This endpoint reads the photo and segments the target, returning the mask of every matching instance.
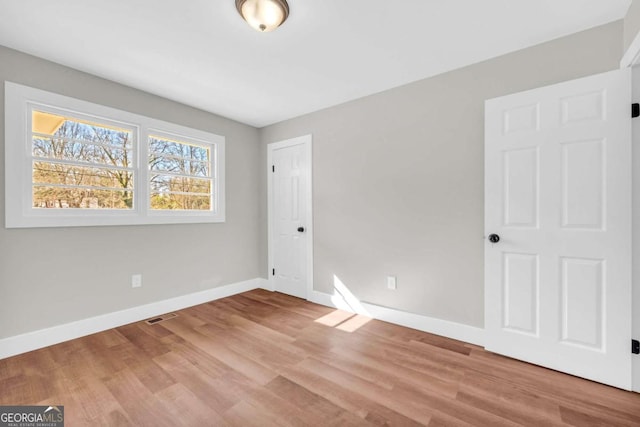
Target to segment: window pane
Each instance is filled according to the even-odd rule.
[[[132,134],[130,130],[70,117],[34,110],[32,112],[32,133],[44,136],[53,136],[70,140],[76,140],[101,144],[110,145],[122,148],[124,147],[131,148],[133,139]]]
[[[151,174],[149,183],[151,200],[151,209],[158,210],[212,210],[213,183],[211,177],[211,147],[205,144],[196,144],[154,136],[149,136],[149,168],[151,172],[160,172]]]
[[[127,171],[106,169],[102,168],[83,167],[70,165],[44,162],[34,162],[33,171],[33,184],[61,184],[71,186],[79,186],[106,187],[116,189],[120,188],[133,190],[133,178],[131,173]]]
[[[104,190],[82,189],[75,187],[55,187],[36,185],[33,188],[33,208],[84,209],[130,209],[132,204],[132,192],[121,190]]]
[[[207,179],[201,179],[181,177],[166,175],[152,175],[151,182],[150,181],[151,192],[155,192],[159,193],[170,192],[197,193],[201,193],[207,196],[211,193],[211,180]]]
[[[211,210],[211,200],[210,196],[168,193],[151,193],[151,203],[152,209],[159,210]]]
[[[65,160],[77,162],[99,164],[107,164],[125,168],[129,168],[132,156],[131,149],[113,147],[107,147],[77,142],[65,141],[59,138],[45,138],[34,135],[32,144],[34,157]]]
[[[116,209],[133,209],[133,134],[130,130],[62,115],[32,110],[32,154],[34,158],[32,169],[32,205],[37,208]]]
[[[151,171],[163,171],[175,173],[183,175],[208,177],[211,176],[209,168],[210,162],[210,147],[202,145],[189,144],[151,136],[149,139],[149,152],[150,150],[149,165]]]

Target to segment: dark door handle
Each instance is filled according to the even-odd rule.
[[[298,227],[297,230],[299,232],[303,232],[305,231],[304,227]]]
[[[491,234],[488,236],[488,240],[492,243],[497,243],[501,240],[500,239],[499,235],[495,234]]]

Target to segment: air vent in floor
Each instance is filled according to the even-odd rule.
[[[170,314],[165,314],[158,316],[145,320],[145,324],[146,323],[150,325],[156,324],[179,316],[175,313],[168,313]]]

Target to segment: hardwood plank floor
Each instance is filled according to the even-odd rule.
[[[414,426],[516,426],[640,426],[640,394],[631,393],[486,352],[480,347],[331,309],[281,294],[257,290],[179,311],[177,317],[152,325],[139,322],[0,361],[0,405],[56,404],[65,406],[66,426],[225,426],[352,426],[383,425]]]

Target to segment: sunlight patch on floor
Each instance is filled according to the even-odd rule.
[[[335,328],[347,332],[353,332],[357,330],[372,320],[371,318],[366,316],[360,315],[356,315],[338,325]]]
[[[356,297],[341,280],[340,278],[335,275],[333,276],[334,294],[330,299],[337,308],[368,316],[369,314]]]
[[[340,324],[353,317],[354,315],[353,313],[347,312],[341,310],[337,310],[330,313],[315,320],[315,321],[326,326],[334,327]]]
[[[347,332],[354,332],[367,323],[372,320],[367,311],[343,282],[335,275],[333,276],[334,288],[334,293],[331,298],[333,305],[339,309],[329,313],[315,320],[315,322]]]

